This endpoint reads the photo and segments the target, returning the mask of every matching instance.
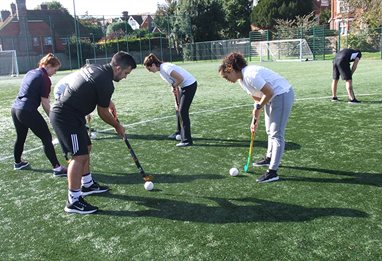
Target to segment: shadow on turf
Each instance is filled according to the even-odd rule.
[[[216,174],[217,175],[211,174],[199,174],[181,175],[167,174],[149,173],[145,174],[154,176],[154,182],[163,183],[186,183],[191,182],[195,180],[199,180],[203,179],[210,180],[224,179],[226,177]],[[111,184],[139,184],[143,183],[143,179],[139,173],[128,173],[104,172],[102,173],[93,173],[93,174],[97,181],[104,183]]]
[[[217,147],[245,147],[245,148],[249,147],[249,140],[228,139],[212,138],[193,138],[194,146]],[[128,134],[128,138],[132,140],[135,139],[148,140],[157,141],[162,140],[166,140],[171,141],[167,136],[163,135],[158,135],[152,134],[148,135],[136,134]],[[98,136],[95,140],[101,140],[120,139],[115,133],[107,131],[103,132],[99,132],[107,135]],[[285,146],[285,150],[297,150],[301,148],[299,144],[292,142],[286,142]],[[267,141],[263,141],[255,140],[254,145],[255,147],[259,147],[266,148],[268,144]]]
[[[342,183],[346,184],[369,185],[380,187],[382,187],[382,173],[363,173],[347,171],[327,169],[316,168],[310,167],[306,167],[288,166],[282,165],[281,168],[292,169],[296,170],[317,172],[334,175],[342,176],[346,176],[346,178],[337,178],[305,177],[291,176],[283,177],[283,180],[297,181],[312,182]]]
[[[126,201],[132,201],[147,208],[146,210],[132,211],[126,211],[102,210],[97,213],[101,215],[139,217],[152,217],[171,220],[195,222],[218,224],[254,222],[303,222],[313,220],[317,218],[335,216],[357,218],[365,218],[369,216],[366,212],[348,208],[309,208],[297,205],[277,202],[273,201],[254,198],[234,198],[230,199],[211,197],[202,198],[204,202],[209,199],[212,203],[209,205],[187,201],[168,199],[161,199],[155,198],[110,194],[103,194],[104,197]],[[198,197],[192,197],[193,200],[198,199]],[[177,199],[183,196],[177,195]]]

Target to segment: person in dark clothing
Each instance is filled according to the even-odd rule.
[[[49,117],[50,109],[50,102],[49,97],[51,90],[51,81],[49,77],[55,74],[61,64],[58,58],[49,53],[40,60],[38,68],[28,71],[22,81],[19,92],[12,106],[11,113],[17,136],[14,146],[14,170],[20,170],[30,167],[30,163],[21,159],[24,148],[24,145],[29,129],[42,141],[45,154],[49,160],[53,168],[53,174],[56,176],[66,176],[67,169],[61,165],[56,157],[56,153],[52,141],[52,137],[47,124],[42,115],[39,113],[38,108],[41,104],[45,112]]]
[[[332,101],[338,101],[337,94],[337,85],[339,80],[340,74],[342,79],[346,81],[346,87],[348,95],[348,102],[353,104],[361,102],[356,99],[354,93],[352,83],[352,76],[356,70],[358,64],[362,56],[361,50],[357,50],[346,48],[338,52],[335,57],[333,61],[333,79],[331,88],[332,90]],[[350,63],[353,62],[351,69],[350,67]]]
[[[71,157],[68,169],[68,199],[64,211],[68,213],[89,214],[96,212],[98,208],[90,204],[83,199],[83,196],[106,192],[109,188],[106,186],[102,186],[93,180],[91,173],[84,175],[84,172],[89,164],[89,146],[90,142],[86,127],[86,122],[85,117],[89,114],[96,108],[99,116],[105,122],[114,127],[118,135],[123,139],[125,135],[125,129],[119,122],[116,117],[115,113],[109,111],[111,104],[111,97],[114,91],[114,86],[113,81],[118,82],[126,77],[132,70],[136,68],[136,63],[132,56],[125,52],[121,51],[114,55],[110,63],[102,65],[93,64],[83,67],[72,75],[72,79],[52,108],[50,115],[50,119],[58,138],[63,151],[67,157]]]

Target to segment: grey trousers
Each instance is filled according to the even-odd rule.
[[[285,146],[285,140],[284,138],[286,125],[291,112],[292,107],[294,102],[294,92],[292,88],[291,88],[288,93],[284,93],[273,98],[270,104],[267,104],[264,109],[265,115],[265,124],[266,130],[268,137],[268,145],[267,152],[266,156],[271,158],[269,169],[273,170],[277,170],[280,165]]]

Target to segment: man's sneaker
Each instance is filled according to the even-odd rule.
[[[18,163],[14,163],[14,170],[20,170],[28,168],[30,168],[30,166],[29,162],[26,162],[22,161]]]
[[[102,186],[97,183],[98,182],[92,181],[94,182],[91,186],[86,188],[87,187],[81,186],[81,194],[82,196],[86,196],[88,195],[100,193],[107,192],[109,189],[110,188],[106,186]]]
[[[65,167],[61,166],[58,167],[53,169],[53,175],[56,177],[66,177],[67,175],[67,169]]]
[[[93,206],[88,203],[81,197],[79,197],[79,199],[71,204],[68,201],[66,204],[64,211],[68,213],[89,214],[96,212],[98,209],[97,207]]]
[[[193,143],[191,142],[181,142],[177,144],[176,143],[176,147],[185,147],[193,145]]]
[[[180,141],[181,139],[181,135],[178,133],[174,133],[168,136],[168,138],[172,140],[176,140]]]
[[[257,179],[255,180],[259,183],[265,183],[279,180],[279,176],[277,175],[277,171],[273,170],[267,170],[264,174]]]
[[[253,162],[253,166],[269,166],[271,159],[270,157],[264,157],[264,158],[254,163]]]
[[[334,102],[335,102],[339,101],[338,97],[332,97],[331,101]]]
[[[355,98],[351,100],[349,98],[348,103],[350,104],[357,104],[361,102],[359,101]]]

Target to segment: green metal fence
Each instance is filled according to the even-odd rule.
[[[356,48],[361,50],[364,52],[376,53],[382,60],[382,28],[371,30],[365,30],[362,32],[350,32],[345,35],[341,35],[338,31],[331,30],[324,26],[319,26],[306,30],[303,28],[295,28],[279,31],[268,31],[270,30],[250,32],[249,36],[250,42],[259,41],[281,40],[290,39],[305,39],[308,43],[312,51],[315,60],[319,60],[332,59],[335,53],[344,48]],[[255,50],[251,50],[251,58],[255,58],[256,54]]]

